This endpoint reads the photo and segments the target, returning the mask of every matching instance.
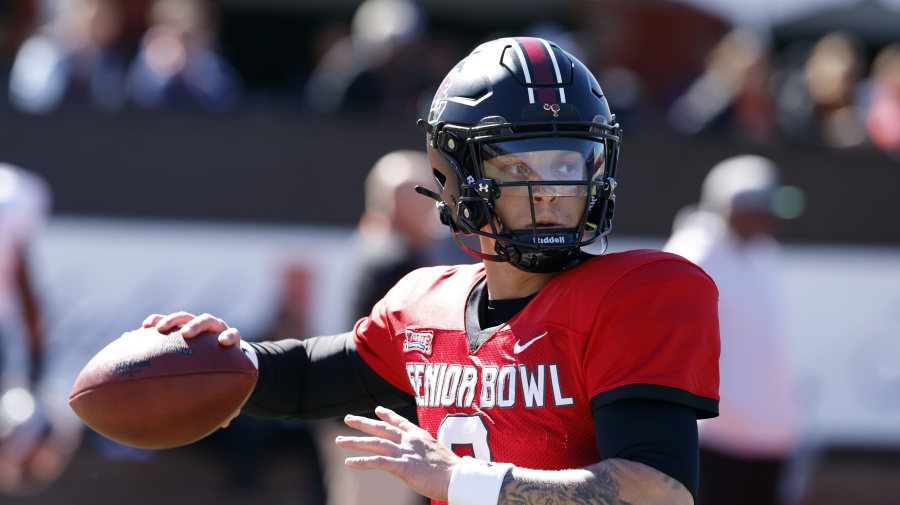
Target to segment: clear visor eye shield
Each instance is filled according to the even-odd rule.
[[[555,250],[570,249],[588,245],[608,234],[615,187],[614,177],[618,152],[619,132],[617,127],[593,123],[576,123],[570,132],[561,130],[562,123],[557,123],[552,131],[531,129],[526,125],[519,125],[514,133],[510,127],[476,127],[452,136],[470,139],[465,149],[453,149],[466,158],[460,161],[442,149],[444,155],[454,160],[463,180],[455,222],[463,233],[487,236],[498,241],[498,260],[504,260],[505,248],[516,247],[553,254]],[[530,219],[499,219],[496,206],[501,198],[516,199],[504,204],[504,208],[526,209],[530,210]],[[565,207],[565,212],[555,211],[548,220],[545,205]],[[460,165],[470,170],[459,170]],[[473,168],[475,173],[466,173]]]
[[[578,138],[551,137],[475,143],[475,165],[480,177],[474,184],[464,184],[461,205],[481,205],[490,210],[487,215],[499,216],[495,203],[500,198],[511,199],[508,205],[523,210],[527,208],[531,217],[526,221],[510,219],[490,219],[487,223],[492,230],[481,229],[481,233],[502,240],[509,245],[532,246],[537,245],[548,249],[568,247],[581,243],[584,233],[596,232],[587,223],[589,196],[594,188],[601,186],[606,166],[605,142]],[[537,211],[538,206],[562,206],[568,214],[549,220]]]

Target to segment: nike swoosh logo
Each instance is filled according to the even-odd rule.
[[[513,350],[515,355],[523,351],[535,342],[548,334],[548,332],[545,332],[529,341],[523,345],[520,345],[518,340],[515,344]]]

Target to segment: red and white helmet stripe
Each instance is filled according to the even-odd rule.
[[[556,84],[563,84],[559,65],[553,50],[547,41],[539,38],[522,37],[510,39],[518,57],[522,67],[526,83],[539,85]],[[528,86],[529,103],[566,103],[564,88],[537,88]]]

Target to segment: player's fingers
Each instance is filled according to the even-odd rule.
[[[381,406],[377,406],[375,411],[376,415],[385,422],[405,432],[407,432],[416,427],[415,425],[402,416],[387,408]]]
[[[336,445],[343,448],[369,452],[378,455],[396,457],[398,449],[397,444],[380,438],[372,437],[338,436],[335,440]]]
[[[239,331],[235,328],[229,328],[218,336],[218,340],[219,344],[226,346],[236,346],[240,345],[241,339],[241,335]]]
[[[202,333],[209,332],[220,334],[229,328],[227,324],[222,320],[208,313],[204,313],[196,317],[185,323],[181,330],[181,335],[185,338],[192,338]]]
[[[382,421],[373,420],[365,417],[350,415],[345,416],[345,423],[352,428],[356,429],[368,434],[394,442],[399,444],[402,438],[402,432],[398,429]]]
[[[221,426],[221,428],[227,428],[234,419],[240,414],[241,410],[239,409],[238,408]]]
[[[367,457],[353,457],[345,459],[345,465],[351,468],[366,470],[380,470],[387,471],[391,473],[395,473],[398,467],[396,459],[385,456],[369,456]]]
[[[428,432],[404,417],[389,409],[381,406],[377,406],[375,411],[376,415],[381,419],[400,430],[401,432],[417,436],[433,439],[433,438]]]
[[[144,328],[149,328],[155,326],[164,316],[160,314],[152,314],[143,321],[142,326]]]
[[[156,324],[157,331],[166,332],[176,327],[185,324],[196,317],[192,314],[182,311],[163,316]]]

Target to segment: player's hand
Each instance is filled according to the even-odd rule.
[[[448,488],[452,471],[460,458],[433,438],[429,433],[387,408],[378,407],[375,412],[382,421],[351,415],[346,416],[345,423],[374,437],[352,437],[340,436],[336,438],[336,444],[344,448],[371,452],[373,456],[353,457],[345,459],[345,464],[351,468],[369,470],[374,469],[387,471],[404,481],[410,488],[427,497],[446,502]]]
[[[241,338],[240,332],[235,328],[231,328],[221,319],[207,313],[197,316],[183,311],[164,316],[159,314],[152,314],[143,321],[142,327],[147,328],[155,327],[160,332],[164,333],[181,326],[180,332],[183,338],[192,338],[206,332],[218,333],[218,344],[228,346],[240,346]],[[240,408],[233,415],[222,424],[221,428],[227,428],[232,420],[240,414]]]
[[[166,315],[154,314],[147,317],[141,325],[145,328],[155,327],[160,332],[167,332],[177,327],[181,326],[180,334],[185,338],[192,338],[202,333],[209,332],[218,334],[218,342],[222,345],[227,345],[239,346],[241,341],[240,332],[235,328],[231,328],[221,319],[207,313],[197,316],[183,311]]]

